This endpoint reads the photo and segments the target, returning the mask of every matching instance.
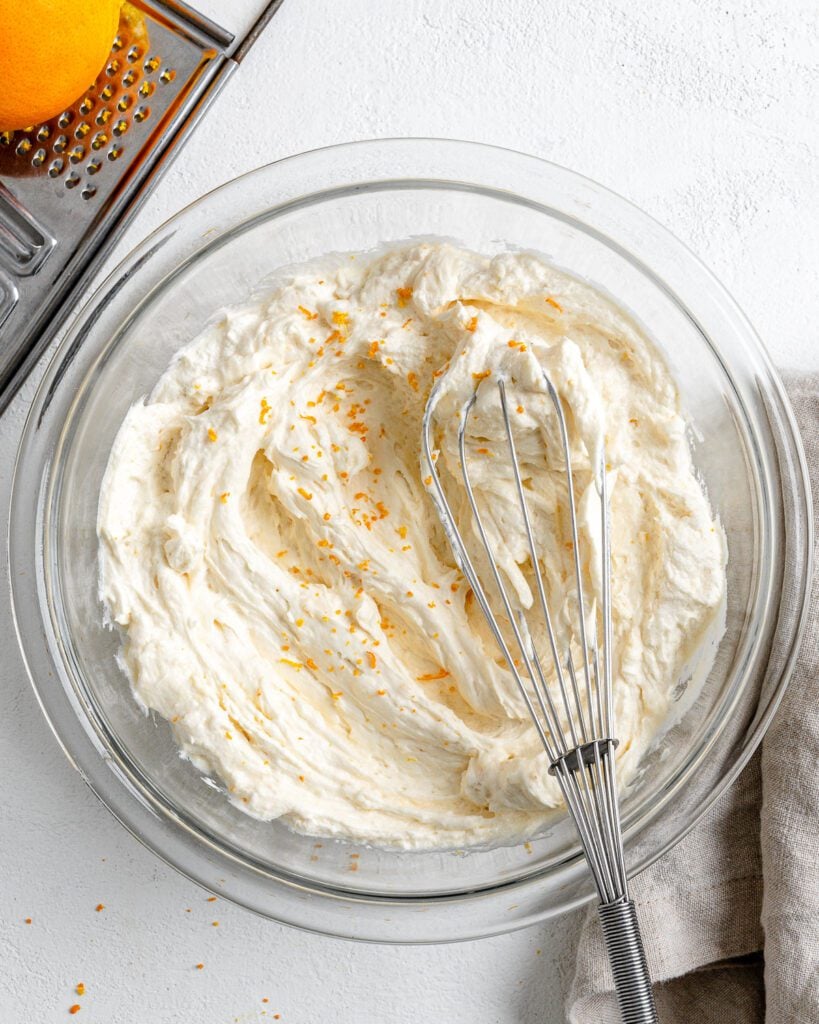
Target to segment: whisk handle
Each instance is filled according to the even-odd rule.
[[[616,991],[623,1024],[658,1024],[651,983],[634,903],[630,900],[622,900],[614,903],[599,905],[598,911],[602,924],[607,951],[614,978]]]

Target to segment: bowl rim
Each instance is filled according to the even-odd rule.
[[[64,656],[58,630],[50,630],[44,610],[49,601],[40,569],[48,543],[40,543],[44,509],[48,508],[62,432],[55,445],[43,433],[61,411],[67,424],[76,399],[57,391],[66,374],[82,371],[84,381],[108,348],[82,351],[82,345],[102,309],[116,298],[124,280],[129,280],[186,219],[191,212],[260,176],[315,156],[349,154],[412,145],[415,149],[448,146],[472,153],[478,167],[480,153],[543,167],[648,225],[704,277],[754,348],[767,380],[794,467],[794,480],[801,489],[794,502],[805,514],[801,539],[803,570],[796,600],[800,610],[780,676],[735,759],[686,824],[635,867],[642,871],[689,831],[749,761],[782,697],[808,617],[807,599],[813,556],[809,485],[804,454],[788,399],[766,352],[750,324],[721,285],[685,245],[638,207],[588,178],[553,163],[511,149],[449,139],[396,139],[365,140],[306,151],[251,170],[194,200],[153,231],[118,264],[88,298],[51,357],[27,416],[13,471],[8,535],[13,619],[26,670],[46,719],[68,758],[101,801],[148,848],[188,877],[257,912],[309,930],[382,941],[408,941],[380,935],[378,928],[315,927],[294,911],[270,914],[237,885],[217,885],[232,854],[223,847],[204,852],[192,868],[190,848],[182,842],[190,827],[166,806],[151,805],[150,794],[135,791],[134,782],[99,736],[87,728],[94,712],[66,682],[59,658]],[[274,882],[320,899],[348,901],[354,906],[373,904],[401,913],[500,895],[504,901],[512,892],[526,905],[518,914],[478,925],[472,921],[467,931],[444,938],[468,938],[510,930],[550,916],[537,908],[538,876],[510,881],[473,893],[375,897],[345,890],[324,889],[279,877]],[[35,456],[42,465],[43,473],[35,480],[26,471]],[[410,941],[441,941],[440,933],[428,938],[422,925]],[[585,903],[592,894],[565,903],[561,910]],[[131,310],[131,314],[154,293],[151,288]],[[207,844],[209,839],[198,830],[196,842]],[[650,267],[641,262],[640,267],[657,279]],[[44,681],[59,678],[62,688]],[[242,866],[254,872],[254,866],[245,859]],[[440,185],[457,184],[454,180],[441,179]],[[318,193],[310,192],[301,197],[306,200]],[[31,529],[33,507],[37,512]]]

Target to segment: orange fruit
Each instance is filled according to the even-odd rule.
[[[77,100],[96,78],[107,59],[118,27],[120,0],[0,0],[0,130],[13,130],[40,123],[58,114]]]

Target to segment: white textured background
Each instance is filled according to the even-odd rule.
[[[815,0],[289,0],[213,107],[131,229],[121,252],[194,197],[245,169],[306,149],[365,136],[446,135],[504,145],[544,156],[589,175],[641,205],[691,245],[737,297],[780,364],[819,366],[819,38]],[[505,937],[448,947],[383,949],[309,936],[266,922],[204,893],[157,861],[114,821],[72,772],[41,717],[18,658],[4,586],[0,604],[0,1017],[3,1024],[42,1024],[71,1019],[83,1024],[259,1023],[279,1014],[282,1024],[525,1024],[561,1022],[559,952],[573,922],[566,919]],[[5,520],[13,457],[34,379],[0,421],[0,519]],[[210,0],[203,9],[234,31],[248,21],[259,0]],[[79,980],[88,988],[78,1017],[67,1016]]]

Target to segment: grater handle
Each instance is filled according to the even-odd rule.
[[[621,900],[610,904],[601,904],[598,909],[603,929],[605,942],[612,971],[623,1024],[658,1024],[652,988],[634,902],[630,900]]]

